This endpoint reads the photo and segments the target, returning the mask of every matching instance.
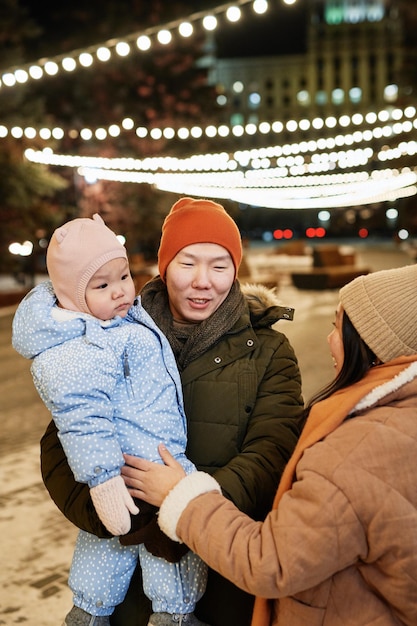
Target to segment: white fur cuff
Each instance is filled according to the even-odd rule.
[[[176,528],[181,515],[191,500],[200,495],[213,491],[221,492],[220,486],[214,478],[205,472],[196,471],[183,478],[169,493],[164,500],[160,508],[158,519],[159,526],[164,533],[174,540],[180,542],[180,540],[176,533]]]

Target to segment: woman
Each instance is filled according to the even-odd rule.
[[[328,336],[336,371],[335,381],[312,402],[306,423],[294,453],[283,475],[272,510],[263,522],[252,520],[224,498],[214,478],[198,471],[184,479],[182,470],[166,451],[160,450],[167,465],[157,470],[150,462],[126,459],[138,468],[125,468],[126,481],[134,495],[160,506],[159,523],[168,535],[184,542],[214,569],[243,589],[258,596],[252,626],[339,626],[392,626],[417,624],[417,501],[416,478],[417,434],[417,265],[360,276],[341,289],[334,330]]]
[[[285,335],[271,328],[279,319],[292,319],[292,310],[278,306],[274,293],[259,287],[249,286],[243,295],[236,277],[242,255],[241,239],[237,226],[220,205],[211,201],[182,198],[173,206],[164,223],[158,257],[160,275],[145,286],[141,294],[141,303],[167,337],[176,357],[181,376],[188,427],[187,457],[200,469],[216,477],[225,496],[241,510],[255,519],[262,520],[270,509],[279,479],[298,439],[303,408],[299,370],[294,353]],[[54,425],[50,423],[42,441],[42,471],[46,487],[62,512],[81,529],[104,537],[109,534],[96,517],[87,489],[75,482],[58,439]],[[196,617],[212,626],[250,625],[254,598],[211,570],[206,591],[195,611]],[[124,603],[118,606],[111,620],[112,626],[147,626],[150,611],[148,603],[140,589],[140,572],[139,568]],[[146,547],[167,557],[166,538],[149,532],[139,531],[123,538],[122,543],[144,542]],[[157,526],[153,516],[151,526],[154,532]]]

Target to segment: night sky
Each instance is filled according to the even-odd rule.
[[[303,53],[305,49],[307,17],[304,0],[298,0],[294,6],[287,6],[280,0],[271,0],[268,12],[262,17],[252,13],[251,5],[241,8],[247,15],[246,19],[242,20],[237,24],[224,24],[217,30],[217,53],[219,57],[237,57]],[[57,35],[57,20],[50,16],[59,11],[59,3],[48,0],[20,0],[20,5],[27,8],[33,18],[40,24],[44,31],[44,37],[55,39]],[[201,1],[195,0],[188,2],[182,0],[181,4],[185,6],[189,3],[189,14],[224,4],[221,0],[217,2],[212,0]],[[59,24],[60,34],[64,38],[71,39],[71,28],[73,37],[75,31],[70,19],[65,19]],[[131,2],[126,2],[115,0],[117,11],[129,13]],[[85,0],[71,0],[66,6],[70,6],[72,11],[82,10]],[[182,12],[180,16],[186,16],[186,12]],[[85,25],[83,34],[86,39]],[[171,4],[171,0],[166,0],[167,4]],[[94,3],[90,2],[88,6],[92,7]],[[103,40],[108,38],[107,33]],[[135,25],[133,32],[137,29]]]

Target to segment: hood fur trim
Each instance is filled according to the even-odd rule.
[[[279,299],[276,288],[268,288],[261,284],[249,283],[245,283],[240,285],[243,294],[248,304],[251,316],[255,320],[259,321],[262,317],[269,317],[268,311],[274,318],[272,324],[281,319],[292,320],[294,316],[294,308],[283,306]]]
[[[374,389],[358,402],[351,412],[354,413],[367,409],[375,405],[379,401],[389,394],[396,391],[406,384],[410,382],[417,377],[417,362],[414,362],[392,379]]]

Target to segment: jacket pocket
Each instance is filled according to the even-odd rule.
[[[278,600],[277,614],[273,621],[273,626],[291,626],[296,624],[298,626],[322,626],[324,623],[326,609],[324,608],[313,607],[302,603],[293,598],[289,597]]]

